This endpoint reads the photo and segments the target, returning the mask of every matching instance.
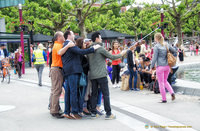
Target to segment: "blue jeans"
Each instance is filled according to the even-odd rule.
[[[132,90],[132,80],[134,76],[134,89],[138,88],[137,87],[137,71],[134,71],[133,68],[128,67],[129,73],[130,71],[129,85],[129,89]]]
[[[84,100],[87,88],[87,84],[85,87],[78,87],[78,102],[79,106],[78,104],[79,108],[79,113],[82,113],[83,111],[83,107],[86,107],[86,105],[84,105]],[[86,81],[88,84],[88,79],[86,76]]]
[[[101,105],[102,96],[102,92],[100,88],[98,88],[98,94],[97,103],[97,107],[100,107]]]
[[[2,68],[2,64],[0,59],[0,70]]]
[[[77,92],[77,88],[79,83],[80,75],[78,74],[74,74],[70,75],[69,74],[66,78],[65,76],[65,86],[66,84],[65,89],[65,106],[64,113],[66,114],[70,114],[70,106],[71,108],[71,113],[76,114],[78,114],[78,103]]]

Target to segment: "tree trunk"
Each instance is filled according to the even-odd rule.
[[[85,23],[85,17],[84,19],[82,15],[82,11],[83,10],[79,9],[77,11],[78,25],[81,32],[81,37],[86,38],[87,38],[86,34],[87,36],[85,26],[84,21]]]
[[[135,41],[138,41],[138,35],[136,29],[135,32]]]
[[[150,34],[149,39],[150,48],[152,48],[152,34],[151,36]]]
[[[192,27],[192,36],[194,39],[195,33],[193,29]]]
[[[176,19],[176,28],[177,26],[176,30],[177,28],[178,39],[178,43],[179,45],[183,44],[182,41],[183,43],[182,36],[181,24],[181,20],[180,17]],[[175,44],[176,44],[176,43],[175,42]]]
[[[79,25],[79,26],[81,33],[81,37],[86,38],[87,38],[87,35],[84,22],[81,22]]]

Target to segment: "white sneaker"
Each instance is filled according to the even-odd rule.
[[[112,87],[115,88],[116,88],[116,84],[113,84]]]
[[[117,85],[117,88],[120,88],[119,82]]]

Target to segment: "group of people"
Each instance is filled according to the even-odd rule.
[[[147,49],[145,45],[145,41],[143,40],[140,42],[136,42],[134,47],[137,47],[133,49],[135,50],[129,50],[126,57],[127,61],[128,74],[130,75],[129,80],[129,90],[137,91],[141,90],[137,87],[138,76],[140,76],[141,81],[144,87],[149,88],[150,84],[153,80],[157,80],[159,84],[159,89],[162,96],[162,103],[166,103],[167,102],[165,88],[169,91],[171,95],[173,100],[175,99],[175,95],[172,87],[171,86],[171,78],[177,68],[178,67],[172,67],[172,69],[169,67],[167,59],[167,51],[169,50],[176,58],[179,53],[177,49],[165,43],[163,36],[159,33],[156,33],[154,39],[156,44],[155,44],[153,49]],[[116,88],[115,81],[115,77],[119,77],[120,68],[120,64],[121,62],[119,59],[117,60],[112,61],[112,63],[108,62],[107,65],[108,74],[109,74],[114,88],[115,86]],[[114,54],[120,53],[119,46],[117,42],[113,42],[112,47],[111,53]],[[131,43],[127,43],[127,47],[131,46]],[[117,78],[116,83],[118,83],[119,82]],[[134,77],[134,82],[133,80]]]
[[[144,39],[139,43],[134,43],[129,42],[125,50],[120,50],[120,44],[116,41],[113,42],[111,51],[107,51],[103,46],[100,32],[93,33],[91,39],[78,38],[75,42],[75,36],[73,31],[68,30],[64,33],[60,31],[56,32],[53,39],[53,43],[48,62],[50,66],[51,90],[49,106],[51,115],[56,118],[80,119],[86,115],[91,115],[91,118],[96,118],[101,114],[98,108],[103,96],[104,107],[106,114],[105,119],[114,119],[117,117],[111,112],[110,98],[107,75],[108,74],[112,82],[112,87],[120,87],[119,83],[120,77],[120,69],[124,66],[121,58],[124,57],[124,61],[126,61],[128,70],[130,75],[129,82],[129,90],[140,91],[137,87],[137,82],[138,72],[140,75],[141,81],[144,86],[148,87],[151,82],[153,77],[156,74],[159,85],[159,89],[162,96],[162,103],[167,103],[165,87],[170,92],[173,101],[175,98],[175,94],[170,84],[167,80],[171,70],[167,60],[167,55],[168,49],[176,58],[178,51],[164,42],[164,39],[161,33],[156,33],[154,37],[155,43],[153,50],[146,48]],[[32,51],[32,61],[38,73],[38,85],[42,87],[42,72],[47,59],[45,51],[44,52],[45,47],[41,44],[39,44],[37,50]],[[21,72],[22,64],[24,61],[23,55],[21,51],[21,46],[15,54],[15,60],[14,62],[18,71],[19,79],[21,76]],[[59,99],[62,92],[65,92],[65,99],[64,114],[60,112],[61,108],[59,104]],[[0,52],[0,66],[2,65],[1,62],[7,55],[3,45],[1,45]],[[106,68],[106,59],[112,60],[112,62],[107,62],[108,66]],[[131,83],[134,77],[134,84]],[[81,81],[86,83],[83,86]]]
[[[191,57],[194,52],[194,55],[198,56],[199,52],[199,45],[196,41],[194,45],[191,41],[190,47],[189,45],[191,55]]]
[[[64,34],[59,31],[55,33],[54,38],[54,44],[52,50],[52,62],[50,72],[51,81],[52,85],[50,99],[50,113],[53,117],[60,118],[65,117],[69,119],[81,119],[85,115],[89,114],[93,118],[99,117],[97,107],[100,95],[100,102],[101,100],[101,92],[103,96],[104,107],[106,114],[105,119],[115,119],[116,116],[111,112],[110,99],[108,83],[107,75],[106,62],[106,58],[113,60],[119,59],[126,54],[126,50],[116,54],[111,54],[105,49],[103,47],[101,36],[102,35],[98,32],[93,33],[92,38],[92,42],[86,42],[86,39],[80,38],[75,41],[74,39],[75,37],[73,31],[67,30]],[[59,103],[59,98],[61,94],[62,90],[62,86],[64,86],[65,96],[65,104],[64,115],[59,112],[60,108]],[[80,81],[85,78],[86,85],[81,85]],[[86,103],[90,103],[90,109],[85,106]],[[85,97],[88,97],[88,100],[86,101]],[[129,49],[133,50],[133,46]],[[83,109],[87,108],[89,111]],[[91,94],[86,92],[90,92],[91,89]]]
[[[112,44],[112,48],[110,52],[103,48],[101,36],[99,32],[93,33],[92,38],[92,42],[86,42],[85,39],[81,38],[74,40],[74,33],[68,29],[64,34],[61,32],[56,32],[54,39],[55,41],[52,50],[52,62],[50,71],[50,75],[52,84],[50,99],[50,113],[53,117],[60,118],[77,119],[81,119],[85,115],[91,115],[91,118],[95,118],[99,116],[99,112],[97,107],[102,95],[103,95],[104,108],[106,113],[105,119],[115,119],[116,117],[111,111],[110,102],[108,82],[107,75],[108,73],[114,87],[119,87],[120,71],[122,64],[121,58],[126,54],[127,63],[127,67],[130,75],[129,82],[129,86],[130,90],[139,91],[137,87],[137,77],[139,72],[142,81],[144,85],[148,87],[152,80],[153,79],[157,79],[159,85],[159,89],[162,97],[161,103],[167,103],[165,87],[169,92],[173,100],[175,100],[175,95],[173,89],[168,81],[171,70],[170,66],[168,65],[167,54],[168,50],[173,54],[179,53],[171,46],[164,42],[164,39],[161,33],[156,33],[154,38],[156,43],[153,49],[153,53],[146,49],[144,40],[140,43],[133,44],[129,44],[126,50],[121,52],[119,49],[120,45],[116,40]],[[61,108],[59,104],[59,98],[62,92],[62,87],[64,87],[65,97],[65,104],[64,115],[59,112]],[[86,85],[82,86],[79,81],[85,77]],[[106,69],[106,59],[112,60],[112,63],[108,62],[108,65]],[[91,90],[91,93],[87,94],[88,90]],[[134,84],[132,84],[132,80],[134,77]],[[90,103],[90,108],[86,105]],[[138,55],[136,52],[139,50]],[[137,47],[140,46],[140,49]]]
[[[8,60],[8,56],[9,56],[8,52],[6,48],[6,45],[3,43],[1,43],[0,46],[0,72],[3,68],[3,62],[9,61]]]
[[[19,47],[15,53],[14,58],[14,64],[16,71],[18,74],[19,78],[21,78],[21,77],[22,72],[21,74],[22,65],[23,61],[24,63],[24,58],[23,56],[21,47]],[[0,45],[0,69],[3,70],[3,63],[9,63],[10,59],[9,57],[9,53],[7,49],[5,44],[3,43],[1,44]]]

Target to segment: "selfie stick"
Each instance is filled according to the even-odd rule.
[[[161,28],[159,27],[153,31],[145,36],[145,37],[139,40],[140,41],[144,39],[157,30]]]

